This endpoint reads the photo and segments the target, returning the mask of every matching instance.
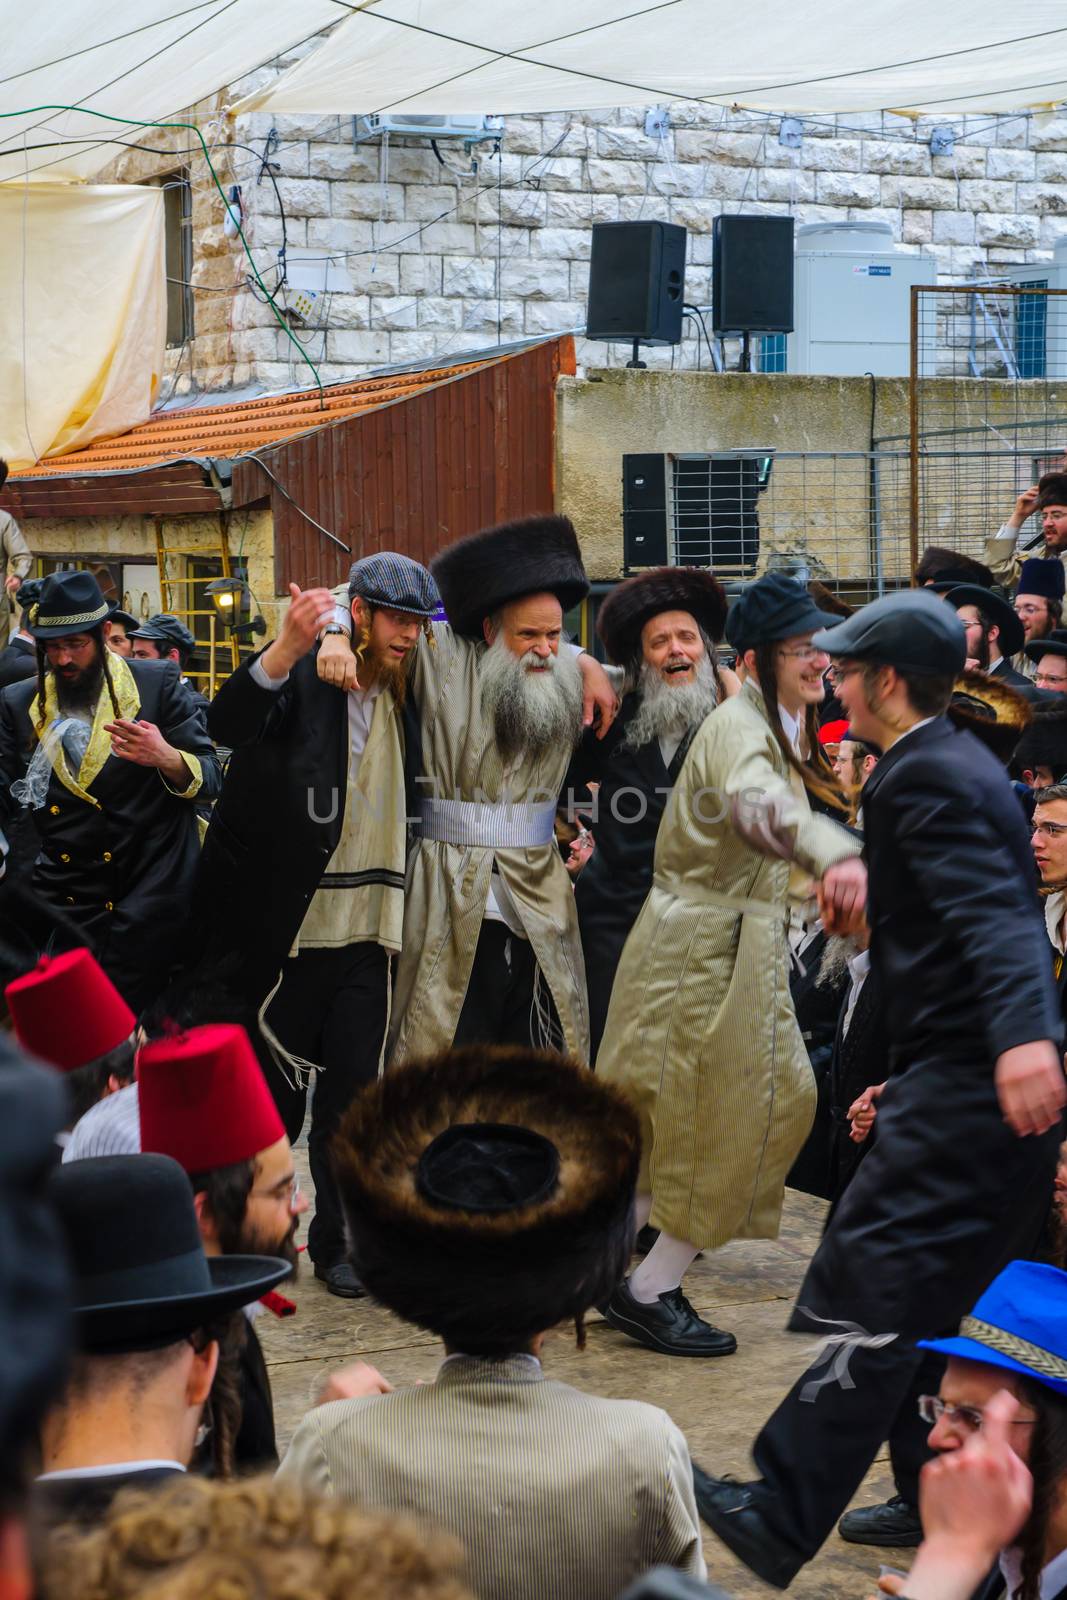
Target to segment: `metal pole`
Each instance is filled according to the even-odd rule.
[[[913,286],[911,290],[910,323],[909,420],[909,471],[910,477],[909,532],[911,581],[914,586],[914,573],[919,557],[919,521],[920,515],[919,480],[919,297],[922,292],[921,286]]]
[[[216,691],[216,637],[217,619],[214,605],[212,609],[209,620],[209,699],[213,699]]]

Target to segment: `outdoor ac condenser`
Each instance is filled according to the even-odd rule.
[[[498,139],[503,133],[503,117],[469,114],[459,115],[444,115],[385,113],[375,113],[355,118],[355,142],[359,143],[384,136],[429,139],[460,139],[469,144]]]
[[[882,221],[810,224],[797,230],[795,268],[795,330],[788,338],[786,370],[793,373],[851,376],[870,374],[889,377],[907,376],[910,364],[910,307],[912,286],[937,283],[937,262],[931,255],[906,253],[894,244],[891,225]]]
[[[662,565],[713,567],[720,576],[735,578],[753,577],[758,563],[760,538],[758,500],[771,478],[774,449],[751,448],[720,453],[623,454],[623,505],[624,565],[627,572]]]

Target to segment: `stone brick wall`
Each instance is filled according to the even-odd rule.
[[[351,119],[250,116],[229,123],[221,105],[270,77],[284,61],[246,81],[198,113],[225,189],[239,183],[252,255],[268,288],[274,285],[283,224],[292,262],[298,255],[336,256],[337,286],[303,322],[292,315],[293,291],[286,285],[275,298],[294,335],[284,333],[272,309],[245,286],[249,266],[239,241],[224,234],[222,202],[200,156],[182,156],[192,178],[196,336],[184,350],[170,352],[170,384],[178,394],[254,383],[274,387],[313,382],[301,347],[327,382],[372,369],[583,326],[592,223],[652,217],[683,224],[689,231],[686,298],[703,306],[710,298],[711,223],[720,210],[794,215],[798,222],[885,219],[904,248],[934,253],[942,279],[958,281],[1014,263],[1046,260],[1067,227],[1067,114],[955,118],[956,148],[950,157],[931,154],[929,133],[947,117],[913,120],[889,114],[805,120],[799,149],[780,143],[778,118],[674,105],[665,138],[646,134],[644,109],[506,117],[501,152],[477,148],[477,172],[455,142],[441,143],[441,162],[427,143],[353,144]],[[186,135],[147,135],[161,153],[130,152],[108,174],[131,182],[172,169]],[[646,352],[650,366],[709,364],[691,320],[680,348]],[[579,359],[597,367],[623,364],[626,347],[579,342]],[[262,170],[262,153],[274,127],[277,190]]]

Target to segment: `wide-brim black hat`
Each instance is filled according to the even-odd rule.
[[[637,1116],[624,1096],[575,1062],[550,1053],[513,1048],[472,1046],[394,1068],[356,1098],[333,1141],[332,1156],[356,1271],[372,1295],[406,1320],[432,1331],[456,1349],[517,1349],[534,1335],[606,1298],[621,1279],[632,1247],[634,1193],[641,1151]]]
[[[709,570],[693,567],[659,567],[643,572],[620,583],[610,592],[600,606],[597,622],[597,631],[610,660],[617,665],[625,665],[640,653],[642,629],[651,619],[665,612],[680,611],[690,614],[713,643],[721,640],[727,612],[727,598],[723,586]]]
[[[503,606],[526,595],[543,592],[555,594],[565,612],[580,602],[590,590],[577,537],[571,521],[563,516],[545,514],[494,527],[459,540],[435,556],[430,565],[449,623],[458,634],[482,640],[484,619]]]
[[[1029,660],[1037,662],[1045,655],[1067,656],[1067,629],[1056,629],[1048,634],[1029,643],[1025,646],[1023,652]]]
[[[1055,781],[1059,781],[1067,772],[1067,695],[1057,694],[1048,695],[1047,700],[1032,705],[1033,717],[1016,746],[1015,755],[1017,770],[1049,767]]]
[[[188,1178],[181,1166],[166,1155],[140,1154],[103,1157],[66,1163],[55,1170],[49,1184],[50,1197],[64,1227],[74,1279],[74,1308],[82,1350],[91,1353],[143,1350],[175,1343],[206,1323],[255,1301],[291,1273],[290,1264],[275,1257],[232,1255],[209,1258],[205,1255]]]
[[[957,680],[947,714],[954,725],[972,732],[1005,766],[1011,761],[1018,745],[1033,718],[1032,706],[1022,693],[990,674],[973,670],[963,672]]]
[[[112,604],[109,608],[107,620],[111,622],[116,622],[125,628],[128,635],[142,627],[142,620],[135,617],[127,611],[116,605]]]
[[[746,588],[730,609],[726,624],[726,636],[730,644],[739,652],[767,643],[802,635],[844,624],[839,615],[819,609],[805,584],[780,572],[769,572]]]
[[[110,608],[92,574],[82,570],[67,570],[53,573],[43,580],[38,601],[30,609],[27,621],[28,631],[37,639],[58,638],[90,631],[109,617]]]
[[[1025,641],[1025,630],[1022,622],[1009,602],[994,591],[974,584],[961,584],[947,589],[943,594],[945,601],[957,609],[963,605],[973,605],[984,614],[990,624],[995,624],[999,630],[999,647],[1002,654],[1009,657],[1020,651]]]

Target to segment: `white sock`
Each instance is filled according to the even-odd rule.
[[[635,1223],[637,1232],[641,1231],[649,1222],[652,1204],[652,1195],[637,1195],[635,1203]]]
[[[662,1293],[680,1286],[683,1276],[699,1253],[699,1247],[661,1232],[652,1249],[628,1279],[628,1288],[636,1301],[651,1305]]]

